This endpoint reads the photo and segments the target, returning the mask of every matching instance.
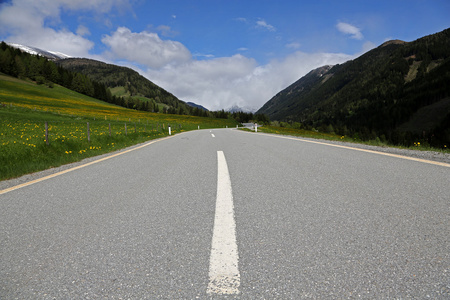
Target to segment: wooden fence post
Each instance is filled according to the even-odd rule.
[[[48,132],[48,123],[46,120],[45,125],[45,140],[47,145],[49,145]]]
[[[89,122],[87,122],[87,134],[88,142],[90,142],[90,131]]]
[[[125,122],[125,135],[127,135],[127,126]]]

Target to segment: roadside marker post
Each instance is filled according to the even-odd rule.
[[[168,126],[168,130],[170,136],[171,134],[171,126]]]
[[[255,131],[257,134],[257,123],[255,123]]]

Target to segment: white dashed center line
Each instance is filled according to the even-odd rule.
[[[218,165],[217,195],[216,200],[216,207],[209,271],[209,281],[207,293],[214,294],[239,294],[240,274],[238,268],[238,252],[236,238],[236,227],[234,217],[233,201],[230,177],[225,157],[223,151],[217,151]]]

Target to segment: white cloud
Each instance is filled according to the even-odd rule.
[[[13,42],[29,46],[32,46],[51,51],[56,51],[75,57],[87,57],[89,50],[93,48],[94,43],[80,35],[78,35],[66,30],[55,30],[51,28],[40,27],[36,26],[25,31],[15,34],[7,39],[8,42]]]
[[[293,49],[299,49],[301,46],[301,44],[296,42],[291,42],[293,43],[286,44],[286,48]]]
[[[207,60],[193,60],[184,64],[168,66],[159,70],[149,70],[144,74],[152,81],[170,91],[183,100],[192,101],[204,105],[208,108],[213,110],[225,108],[231,103],[236,102],[240,97],[236,92],[236,86],[240,85],[239,80],[249,75],[257,66],[256,61],[238,54],[231,57],[218,58]]]
[[[213,58],[216,57],[212,54],[195,53],[194,53],[193,56],[194,57],[198,57],[209,58]]]
[[[81,36],[90,35],[90,30],[86,27],[82,25],[80,25],[79,27],[78,25],[77,32],[76,30],[77,35]]]
[[[274,32],[275,31],[276,31],[275,27],[267,23],[266,22],[266,21],[261,19],[256,22],[257,27],[266,29],[266,30]]]
[[[187,48],[179,42],[168,40],[161,40],[158,35],[159,34],[144,31],[142,32],[136,33],[125,27],[120,27],[110,35],[106,35],[102,38],[102,42],[106,45],[110,47],[109,55],[111,59],[121,60],[122,59],[136,62],[150,68],[160,68],[168,64],[179,64],[191,60],[191,54]]]
[[[122,11],[131,10],[130,0],[76,0],[78,1],[70,0],[41,0],[37,1],[31,0],[26,1],[39,2],[43,2],[44,5],[47,5],[51,3],[57,5],[58,3],[63,7],[65,7],[71,10],[89,10],[94,11],[98,13],[106,13],[110,12],[113,7],[117,7]]]
[[[274,60],[263,66],[257,64],[255,60],[239,54],[233,56],[200,61],[192,60],[183,64],[167,66],[157,70],[139,71],[150,80],[176,95],[180,99],[197,103],[213,110],[225,109],[235,105],[242,107],[251,107],[258,109],[274,95],[306,74],[313,69],[324,65],[340,63],[352,58],[344,54],[320,53],[306,53],[298,51],[280,60]]]
[[[360,29],[350,24],[342,22],[339,22],[336,26],[339,31],[345,34],[347,34],[351,36],[351,38],[359,40],[362,40],[363,38],[363,34],[362,34]]]
[[[88,56],[89,50],[93,48],[94,44],[83,36],[89,35],[89,30],[82,26],[78,27],[77,34],[65,29],[58,29],[57,25],[61,24],[60,15],[62,9],[71,10],[89,10],[99,14],[108,12],[115,6],[124,7],[128,6],[128,1],[124,0],[117,0],[113,1],[105,0],[84,0],[80,1],[66,0],[14,0],[10,3],[6,3],[2,4],[0,12],[0,33],[7,35],[6,41],[42,48],[48,50],[61,52],[73,56]]]
[[[165,25],[161,25],[156,28],[159,32],[160,32],[162,36],[170,37],[174,37],[174,36],[178,35],[178,32],[172,30],[170,26]]]

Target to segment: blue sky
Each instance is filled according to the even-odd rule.
[[[253,0],[248,1],[226,0],[197,1],[179,0],[148,1],[140,0],[14,0],[0,2],[0,39],[7,41],[64,53],[76,57],[86,57],[131,67],[143,75],[183,100],[196,102],[210,109],[226,109],[234,105],[258,109],[274,95],[313,69],[323,65],[340,63],[352,59],[390,39],[409,41],[450,28],[450,0],[335,1]]]

